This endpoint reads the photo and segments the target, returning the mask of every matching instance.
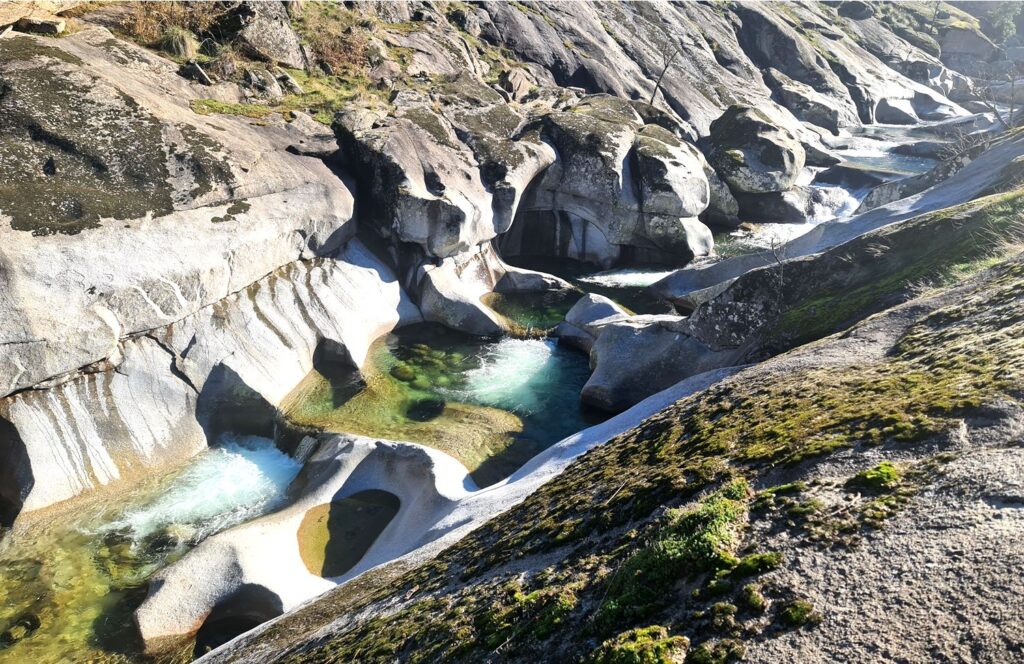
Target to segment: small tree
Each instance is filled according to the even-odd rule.
[[[1022,4],[1017,1],[992,2],[982,21],[982,31],[995,43],[1001,45],[1017,33],[1016,20],[1022,9]]]

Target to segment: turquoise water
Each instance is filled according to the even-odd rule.
[[[590,373],[588,356],[548,339],[482,339],[429,323],[409,326],[386,336],[372,346],[362,384],[353,382],[351,374],[328,375],[313,371],[285,402],[286,419],[298,425],[417,443],[439,449],[461,461],[479,486],[487,486],[508,476],[534,455],[563,438],[599,420],[601,416],[587,412],[580,404],[580,392]]]
[[[580,353],[559,346],[553,339],[505,339],[484,346],[475,354],[473,362],[478,365],[464,373],[461,387],[442,391],[447,395],[470,403],[504,409],[520,416],[524,424],[523,435],[537,440],[544,446],[568,436],[589,425],[593,418],[586,416],[579,403],[580,393],[590,374],[588,359]]]
[[[147,580],[153,573],[180,558],[206,537],[264,514],[277,506],[301,464],[276,449],[268,438],[226,436],[217,448],[206,451],[175,471],[115,493],[102,491],[80,500],[57,515],[32,515],[0,541],[0,662],[44,664],[70,662],[120,663],[142,661],[142,646],[132,626],[131,614],[145,596]],[[187,654],[176,653],[161,661],[188,661]]]

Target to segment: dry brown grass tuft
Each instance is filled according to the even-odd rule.
[[[363,67],[366,60],[367,41],[364,30],[359,26],[353,13],[331,2],[311,2],[304,5],[300,14],[294,19],[297,30],[313,52],[317,60],[327,64],[335,73]]]
[[[130,3],[130,10],[120,28],[128,35],[147,45],[155,45],[162,41],[168,33],[178,30],[184,30],[196,34],[206,32],[223,13],[223,8],[219,3],[209,2],[137,1]]]

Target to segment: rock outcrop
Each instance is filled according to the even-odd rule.
[[[990,148],[948,178],[932,185],[924,191],[870,210],[846,220],[821,224],[794,240],[777,247],[774,252],[764,252],[727,259],[706,267],[683,268],[652,286],[654,290],[683,309],[692,309],[716,294],[732,280],[748,271],[776,263],[779,258],[792,259],[816,253],[841,244],[866,233],[922,214],[968,201],[992,191],[994,185],[1011,183],[1017,167],[1013,163],[1024,151],[1024,142],[1018,137],[1008,136],[992,144]]]
[[[629,313],[619,305],[607,297],[596,294],[588,294],[580,298],[566,314],[565,320],[555,327],[554,334],[561,343],[566,343],[589,354],[602,327],[611,322],[629,318]]]
[[[387,661],[414,653],[427,657],[458,649],[460,659],[485,658],[504,643],[509,661],[568,660],[636,652],[691,652],[724,659],[786,660],[812,657],[861,661],[877,657],[929,659],[938,651],[955,658],[1011,659],[1020,646],[1015,611],[1021,604],[998,561],[1022,561],[1012,537],[1024,529],[1019,509],[1022,463],[1018,440],[1024,427],[1018,390],[1021,350],[1020,316],[1006,315],[1021,305],[1023,267],[1018,257],[959,287],[916,299],[813,346],[745,370],[669,407],[588,454],[525,500],[431,560],[413,558],[367,572],[356,586],[344,586],[209,655],[208,662],[280,661],[297,656],[310,663],[360,657]],[[894,581],[906,611],[887,610]],[[924,554],[929,571],[916,573]],[[965,625],[964,610],[980,622]]]
[[[313,140],[324,131],[309,120],[257,128],[239,118],[201,116],[190,111],[188,103],[198,95],[168,61],[113,39],[108,31],[91,27],[54,44],[41,38],[12,34],[0,38],[4,141],[0,142],[0,247],[3,324],[0,328],[0,394],[4,395],[109,358],[120,339],[172,323],[239,290],[286,263],[335,252],[353,232],[351,193],[321,160],[287,153],[287,146]]]
[[[793,187],[805,164],[805,152],[796,137],[788,129],[779,126],[763,113],[754,108],[738,106],[732,106],[711,125],[710,141],[714,147],[708,159],[716,171],[734,191],[749,194],[759,194],[785,191]]]
[[[0,399],[0,448],[11,463],[10,479],[0,489],[6,521],[21,512],[42,508],[114,481],[136,479],[196,454],[221,432],[229,431],[272,436],[277,407],[310,370],[320,349],[328,344],[352,366],[362,367],[370,343],[397,325],[418,320],[419,312],[404,294],[395,275],[356,241],[337,257],[290,263],[246,288],[165,327],[117,343],[117,355],[54,386],[41,386]]]

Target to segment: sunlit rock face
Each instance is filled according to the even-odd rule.
[[[138,478],[159,467],[178,462],[205,448],[208,439],[228,430],[271,436],[277,406],[310,370],[319,350],[327,346],[354,366],[362,366],[372,341],[402,322],[419,321],[419,312],[400,288],[397,277],[355,241],[337,258],[291,263],[241,291],[178,322],[119,345],[121,355],[108,367],[101,366],[46,390],[23,391],[0,401],[0,411],[8,424],[0,432],[10,463],[3,495],[11,518],[20,511],[37,509],[118,480]]]

